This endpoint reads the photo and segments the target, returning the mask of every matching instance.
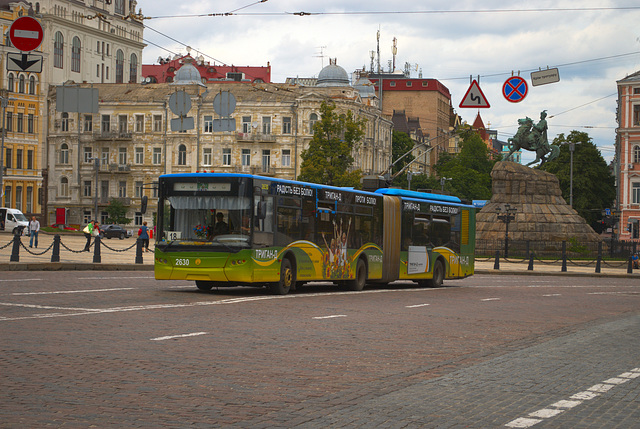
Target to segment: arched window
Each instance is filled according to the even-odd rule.
[[[20,75],[19,79],[18,88],[18,92],[21,93],[25,93],[25,86],[26,80],[24,75]]]
[[[116,53],[116,83],[123,83],[124,79],[123,75],[124,65],[124,55],[123,51],[119,49]]]
[[[69,162],[69,146],[65,143],[64,142],[61,146],[60,157],[60,164],[68,164]]]
[[[8,74],[8,79],[7,88],[9,92],[14,92],[14,86],[15,84],[13,72]]]
[[[72,43],[72,48],[71,71],[73,72],[80,72],[81,62],[81,42],[78,36],[74,36]]]
[[[181,144],[178,149],[178,165],[182,165],[182,166],[186,165],[186,146],[183,144]]]
[[[34,76],[31,76],[29,80],[29,91],[28,89],[29,94],[33,95],[36,94],[36,81]]]
[[[314,134],[314,126],[315,124],[318,120],[318,116],[316,113],[312,113],[310,116],[309,122],[310,128],[310,134]]]
[[[58,68],[62,68],[63,66],[64,41],[64,37],[60,31],[55,33],[54,40],[54,67]]]
[[[65,176],[60,179],[60,196],[63,197],[67,197],[69,194],[69,185],[68,180]]]
[[[632,162],[636,163],[640,163],[640,147],[639,145],[635,145],[637,146],[634,146],[633,157],[634,161]]]
[[[130,76],[129,83],[136,83],[137,81],[137,74],[138,62],[137,57],[135,54],[131,54],[130,59]]]

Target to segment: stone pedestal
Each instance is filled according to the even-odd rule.
[[[498,207],[503,208],[505,203],[516,209],[515,218],[509,225],[509,240],[524,240],[554,242],[568,241],[575,238],[578,243],[596,242],[601,241],[599,236],[574,209],[570,207],[562,197],[557,177],[552,174],[531,168],[512,162],[503,161],[497,163],[492,171],[492,199],[476,214],[476,240],[503,240],[505,233],[505,223],[498,219]]]

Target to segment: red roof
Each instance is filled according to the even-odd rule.
[[[436,79],[416,79],[406,78],[403,76],[398,76],[398,78],[386,77],[383,78],[383,92],[388,91],[437,91],[449,99],[451,98],[448,88]],[[375,86],[376,91],[379,91],[378,78],[368,78]]]

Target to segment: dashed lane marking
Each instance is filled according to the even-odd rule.
[[[182,334],[176,335],[159,337],[149,339],[152,341],[162,341],[174,339],[184,338],[198,336],[209,334],[206,332],[196,332],[194,333]]]
[[[32,292],[12,293],[11,295],[15,296],[34,295],[64,294],[86,293],[99,292],[124,291],[125,290],[134,290],[137,288],[111,288],[109,289],[97,289],[83,290],[61,291],[37,292]]]
[[[417,308],[431,305],[429,304],[424,303],[426,304],[409,305],[405,307],[408,308]]]
[[[316,320],[327,319],[337,318],[348,317],[345,315],[330,315],[328,316],[320,316],[314,317],[312,318]]]
[[[0,279],[0,282],[22,282],[37,281],[41,281],[44,279]]]
[[[481,299],[481,301],[496,301],[502,299],[500,298],[484,298],[486,299]]]

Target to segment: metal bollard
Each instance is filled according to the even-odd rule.
[[[55,234],[57,235],[54,235],[53,246],[51,260],[51,262],[60,262],[60,235]]]
[[[598,252],[595,271],[597,273],[601,273],[602,252],[602,242],[599,242],[598,245]]]
[[[534,254],[532,251],[530,254],[528,269],[529,271],[533,271],[534,263]]]
[[[101,263],[101,239],[99,235],[95,237],[94,246],[93,264],[94,263]]]
[[[633,261],[632,256],[629,256],[628,263],[627,273],[630,274],[634,273],[633,272]]]
[[[136,254],[135,263],[138,264],[143,264],[143,260],[142,253],[143,244],[142,239],[138,238],[136,242]]]
[[[10,259],[11,262],[19,262],[19,251],[21,243],[21,238],[19,234],[15,234],[13,240],[13,244],[12,253]]]
[[[499,270],[500,268],[499,257],[500,259],[500,251],[498,250],[497,249],[495,257],[494,270]]]
[[[566,245],[566,241],[563,241],[562,244],[562,265],[561,272],[567,272],[567,260]]]

